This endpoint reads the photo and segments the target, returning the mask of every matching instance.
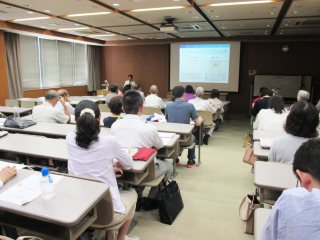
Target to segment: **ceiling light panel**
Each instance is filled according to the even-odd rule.
[[[25,10],[18,8],[12,7],[4,4],[0,4],[0,9],[1,13],[0,16],[0,20],[4,21],[17,19],[26,18],[42,17],[46,17],[46,15],[41,14],[37,13],[29,14],[27,10]]]
[[[181,32],[179,35],[180,37],[185,38],[190,38],[207,37],[218,37],[220,36],[217,32],[213,31],[200,31],[198,32]]]
[[[280,28],[286,29],[289,28],[320,28],[320,15],[319,17],[315,17],[309,18],[310,17],[304,18],[284,18],[280,26]]]
[[[106,11],[106,9],[87,0],[80,0],[82,1],[76,0],[5,0],[5,2],[6,2],[22,6],[29,5],[26,7],[30,8],[43,12],[45,12],[45,10],[49,10],[53,15],[60,15],[77,14],[82,13],[97,12]]]
[[[148,22],[152,24],[160,23],[164,22],[164,17],[168,16],[176,18],[176,22],[188,22],[201,21],[205,21],[202,17],[198,12],[191,8],[184,8],[182,9],[171,10],[161,11],[141,12],[130,12],[130,15],[134,16],[144,21],[149,20]]]
[[[267,28],[272,29],[273,26],[275,22],[275,19],[265,19],[263,20],[247,20],[227,21],[216,21],[215,24],[220,30],[231,29],[235,30],[240,29],[265,29]]]
[[[153,8],[171,7],[176,6],[181,6],[181,5],[185,6],[189,6],[188,2],[184,0],[182,1],[164,0],[123,0],[119,1],[109,0],[99,0],[102,2],[108,5],[112,6],[112,4],[116,2],[120,3],[120,6],[114,8],[124,11],[136,9]]]
[[[294,1],[290,7],[287,13],[286,17],[291,17],[310,16],[320,16],[320,1],[318,0],[301,0],[297,1]]]
[[[127,37],[119,35],[115,35],[113,36],[94,36],[90,38],[92,38],[108,41],[112,41],[127,40],[131,40]],[[134,39],[130,39],[132,40]]]
[[[223,20],[234,19],[248,19],[271,18],[276,18],[278,15],[283,3],[281,2],[273,2],[271,3],[260,4],[242,5],[226,6],[218,7],[214,7],[206,6],[202,8],[211,19],[215,20],[219,19]],[[217,3],[229,3],[235,1],[222,1],[214,1]],[[209,1],[202,0],[202,4],[206,5]]]
[[[295,28],[287,29],[281,28],[277,31],[276,35],[309,35],[316,35],[320,34],[320,28]],[[280,34],[281,33],[283,34]]]
[[[146,33],[152,33],[156,32],[154,31],[155,29],[145,25],[138,25],[137,26],[133,26],[115,27],[111,27],[106,29],[112,31],[113,31],[124,34],[129,34]]]
[[[132,34],[131,36],[141,39],[147,39],[145,40],[151,39],[149,40],[154,39],[169,39],[173,38],[173,37],[164,33],[158,32],[159,33],[145,34]]]
[[[226,30],[221,32],[226,36],[264,36],[266,35],[266,31],[270,32],[270,29],[266,29],[262,30],[263,29],[259,30],[236,30],[230,31]]]

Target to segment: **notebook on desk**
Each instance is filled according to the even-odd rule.
[[[273,142],[275,138],[271,138],[263,137],[265,138],[260,138],[260,142],[261,148],[266,149],[270,149]]]
[[[136,153],[131,157],[135,160],[144,161],[150,160],[148,159],[157,151],[156,149],[148,148],[142,147],[144,148],[142,148]]]

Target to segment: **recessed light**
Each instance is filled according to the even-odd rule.
[[[172,0],[175,2],[179,2],[181,0]]]
[[[132,12],[137,12],[152,11],[157,11],[166,10],[181,9],[186,7],[184,6],[174,6],[170,7],[166,7],[152,8],[148,8],[136,9],[130,11]]]
[[[46,19],[50,19],[52,17],[38,17],[34,18],[28,18],[18,19],[12,20],[15,22],[29,21],[42,20]]]
[[[117,7],[121,6],[120,5],[119,3],[112,3],[112,6]]]
[[[285,24],[286,27],[290,26],[288,25],[290,24]]]
[[[269,27],[272,25],[268,24],[265,26]]]
[[[211,6],[216,6],[214,7],[221,6],[226,6],[243,5],[252,4],[256,4],[271,3],[275,1],[271,0],[261,0],[259,1],[249,1],[235,2],[231,2],[215,3],[208,5]]]
[[[52,13],[51,12],[50,10],[44,10],[44,12],[48,13]]]
[[[295,14],[298,14],[298,11],[294,11],[291,13]]]
[[[85,30],[90,28],[88,27],[80,27],[78,28],[67,28],[57,29],[60,31],[68,31],[81,30]]]
[[[216,15],[213,17],[218,18],[219,18],[219,15]]]
[[[76,26],[80,26],[81,25],[77,23],[73,24]]]
[[[198,16],[192,16],[193,19],[198,19],[200,17]]]
[[[270,12],[270,15],[274,15],[275,13],[274,12]]]
[[[222,26],[222,29],[224,29],[228,27]]]
[[[33,11],[29,11],[26,13],[30,14],[34,14],[34,12]]]
[[[133,38],[129,37],[127,39],[131,40]]]
[[[70,14],[66,16],[68,17],[77,17],[88,16],[103,15],[110,14],[113,12],[94,12],[92,13],[88,13],[74,14]]]
[[[91,35],[88,36],[92,37],[108,37],[117,36],[114,34],[95,34]]]

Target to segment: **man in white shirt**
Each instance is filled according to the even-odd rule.
[[[263,231],[262,240],[284,240],[319,239],[320,233],[320,139],[312,139],[302,144],[295,154],[293,165],[293,170],[300,182],[301,187],[285,190],[281,195],[275,204]]]
[[[150,88],[149,93],[150,91],[150,95],[148,95],[145,99],[144,106],[151,107],[153,107],[163,109],[165,108],[165,105],[163,101],[157,94],[158,94],[158,90],[156,85],[152,85]]]
[[[2,169],[1,168],[0,175],[0,189],[2,188],[4,184],[15,176],[17,172],[15,168],[13,167],[6,167]]]
[[[204,93],[204,88],[202,87],[197,87],[195,92],[196,98],[189,100],[188,102],[194,105],[195,109],[198,111],[208,111],[212,113],[213,114],[218,110],[208,102],[208,100],[203,99]],[[214,125],[209,129],[207,130],[205,135],[203,139],[204,144],[208,145],[208,140],[210,136],[211,137],[215,127],[215,123],[211,123]]]
[[[63,124],[70,122],[70,113],[66,104],[65,103],[64,98],[60,97],[57,92],[53,90],[50,90],[46,93],[45,98],[45,102],[42,104],[34,107],[33,110],[32,117],[33,121],[38,122],[60,123],[65,123]],[[59,110],[55,107],[58,101],[60,101],[63,107],[63,112]]]
[[[130,84],[133,89],[136,85],[136,84],[133,80],[133,75],[131,74],[128,75],[128,81],[127,79],[124,83],[124,87],[125,86]]]
[[[68,91],[64,89],[61,89],[56,92],[61,96],[59,97],[63,98],[68,109],[70,114],[74,115],[74,111],[75,112],[74,108],[70,103],[69,99],[69,95]],[[64,112],[64,108],[61,102],[59,101],[58,101],[55,107],[56,108],[63,112]]]

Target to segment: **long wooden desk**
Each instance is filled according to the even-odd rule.
[[[32,110],[31,108],[12,107],[0,106],[0,112],[6,115],[12,115],[15,113],[13,112],[17,112],[21,115],[24,115],[31,114]]]
[[[254,130],[253,133],[253,140],[255,141],[259,141],[261,137],[262,138],[273,138],[284,135],[286,133],[283,131],[274,131],[258,130]]]
[[[254,141],[253,144],[253,153],[258,159],[259,160],[267,160],[268,158],[268,154],[269,156],[270,149],[263,149],[260,144],[260,141]]]
[[[254,166],[255,171],[254,174],[254,184],[259,190],[260,194],[259,194],[261,202],[268,202],[268,199],[265,198],[265,190],[269,190],[280,191],[290,188],[297,187],[298,181],[296,177],[293,172],[291,164],[285,164],[273,162],[267,162],[257,161]]]
[[[67,143],[65,139],[61,139],[47,138],[42,136],[38,136],[23,134],[10,134],[10,132],[7,136],[0,138],[0,151],[15,153],[24,156],[30,156],[55,160],[57,161],[68,162]],[[155,173],[153,171],[154,166],[148,169],[149,165],[154,165],[155,154],[146,161],[134,161],[133,168],[125,171],[133,174],[128,174],[121,180],[129,182],[133,184],[139,184],[143,179],[143,177],[147,177]]]
[[[40,98],[42,97],[38,98],[23,98],[17,99],[20,103],[21,105],[21,101],[30,102],[32,102],[36,104],[36,105],[41,104],[44,102],[44,97]]]
[[[1,209],[0,220],[1,224],[5,225],[18,227],[65,239],[76,239],[96,220],[97,216],[96,206],[108,192],[109,190],[106,184],[98,182],[65,176],[55,185],[55,196],[51,199],[47,200],[43,200],[41,196],[30,202],[22,206],[7,202],[0,201],[0,211]],[[39,174],[34,171],[22,169],[18,171],[17,176],[3,186],[5,187],[0,190],[0,193],[6,190],[20,182],[24,179],[34,174]]]

